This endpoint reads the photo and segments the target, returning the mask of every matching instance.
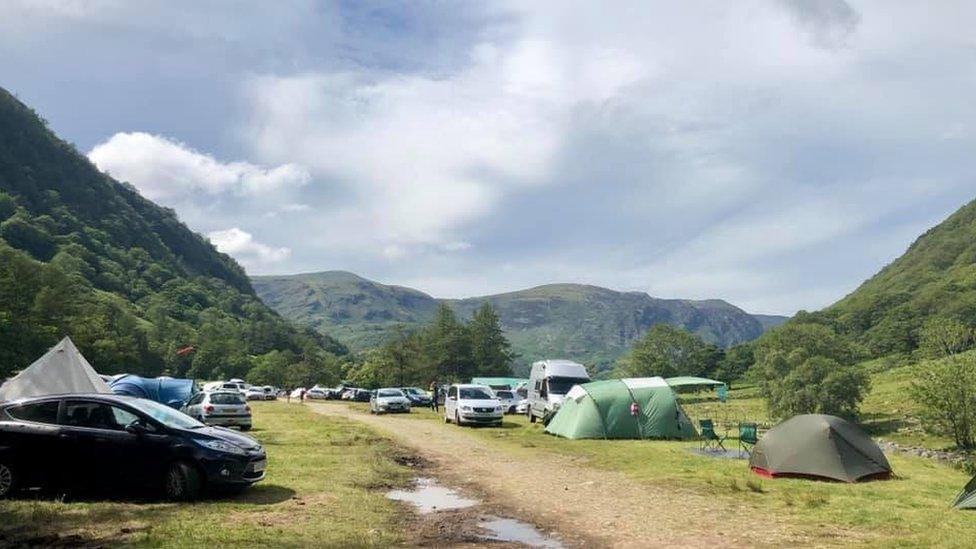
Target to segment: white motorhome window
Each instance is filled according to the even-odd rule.
[[[547,379],[548,392],[558,395],[565,395],[574,385],[586,383],[590,381],[589,379],[581,378],[557,377],[552,377]]]

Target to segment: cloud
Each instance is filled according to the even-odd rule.
[[[198,152],[179,142],[163,137],[140,132],[128,133],[117,133],[105,142],[94,147],[88,154],[89,159],[101,170],[120,180],[132,183],[149,199],[166,203],[197,193],[216,195],[227,193],[258,196],[273,193],[284,187],[293,186],[299,187],[309,182],[310,174],[306,169],[295,164],[286,164],[271,168],[265,168],[246,162],[223,163],[209,155]]]
[[[256,241],[251,234],[236,227],[228,229],[211,232],[207,235],[209,239],[219,251],[230,255],[239,261],[253,274],[273,265],[286,260],[291,256],[291,249],[286,247],[275,248]]]
[[[902,252],[916,235],[970,199],[976,174],[972,65],[973,2],[895,3],[878,0],[754,0],[674,3],[558,1],[469,3],[307,2],[239,5],[233,18],[218,17],[224,5],[77,1],[0,2],[0,74],[64,136],[90,150],[99,166],[177,210],[182,220],[204,234],[237,228],[261,242],[290,246],[292,255],[258,265],[255,251],[247,268],[280,273],[338,268],[448,296],[482,294],[559,281],[579,281],[673,297],[721,297],[758,311],[785,312],[828,305]],[[71,82],[72,94],[64,94],[50,82]]]

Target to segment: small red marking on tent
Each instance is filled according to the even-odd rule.
[[[751,467],[752,471],[761,476],[768,478],[775,478],[775,474],[772,472],[762,468],[753,466],[755,467]]]
[[[185,356],[196,351],[195,346],[189,345],[180,348],[176,350],[176,356]]]

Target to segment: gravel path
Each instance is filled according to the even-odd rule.
[[[466,429],[433,421],[393,416],[375,416],[352,409],[342,404],[311,404],[317,412],[345,417],[370,425],[434,463],[436,476],[446,484],[476,492],[489,506],[556,534],[570,546],[631,547],[738,547],[779,546],[810,543],[801,536],[791,535],[787,526],[770,521],[769,517],[756,517],[753,511],[736,508],[727,501],[689,490],[637,481],[621,473],[597,469],[580,463],[571,457],[527,449],[511,452],[493,445]]]

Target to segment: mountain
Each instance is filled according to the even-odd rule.
[[[565,357],[605,367],[622,354],[654,323],[665,322],[682,327],[717,345],[726,346],[754,339],[764,332],[764,323],[772,324],[786,319],[770,317],[761,320],[722,300],[699,301],[655,298],[640,292],[620,292],[594,286],[574,284],[553,284],[509,293],[456,300],[440,300],[413,289],[377,283],[347,272],[333,271],[298,275],[252,277],[252,284],[262,300],[286,318],[332,335],[355,350],[382,344],[397,325],[414,326],[429,321],[440,302],[446,302],[463,318],[469,318],[482,303],[489,301],[499,314],[504,329],[522,363],[545,357]]]
[[[246,373],[262,355],[280,350],[307,355],[330,350],[341,352],[342,346],[310,330],[298,330],[258,300],[243,269],[232,258],[217,251],[206,239],[186,228],[172,211],[143,198],[135,189],[98,171],[83,155],[49,131],[44,120],[4,89],[0,89],[0,376],[27,365],[64,335],[70,335],[102,374],[123,371],[153,375],[164,372],[201,377]]]
[[[936,316],[956,319],[970,326],[976,325],[976,200],[958,210],[941,223],[921,235],[904,254],[862,284],[853,292],[823,311],[809,315],[813,321],[824,321],[834,324],[840,332],[853,335],[874,357],[910,351],[917,347],[918,331],[927,320]]]

